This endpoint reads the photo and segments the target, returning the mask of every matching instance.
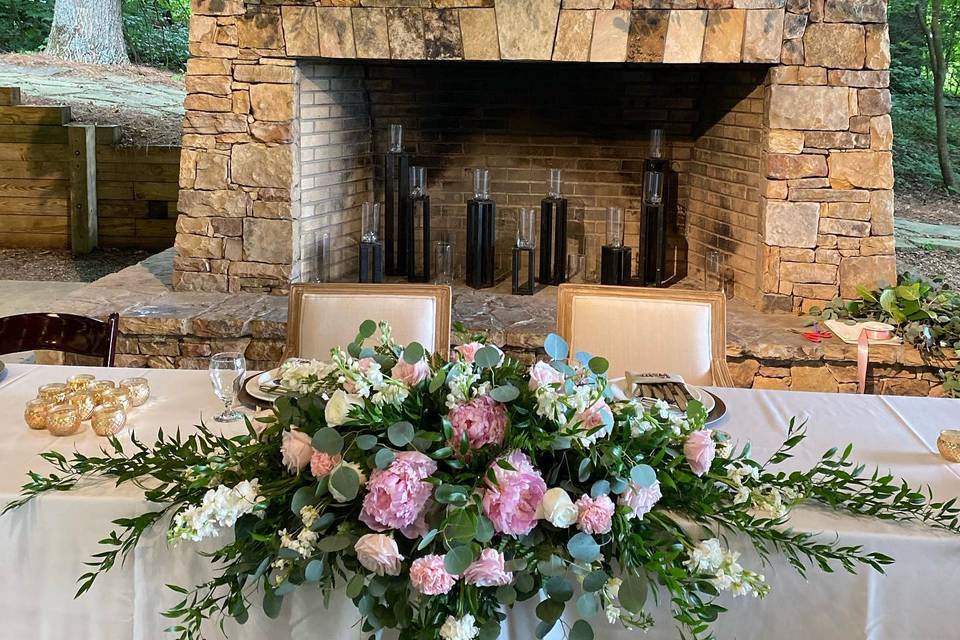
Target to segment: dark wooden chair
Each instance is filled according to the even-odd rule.
[[[50,350],[102,359],[102,366],[112,367],[114,363],[119,316],[115,313],[110,315],[106,322],[78,315],[51,313],[30,313],[0,318],[0,355],[35,350]]]

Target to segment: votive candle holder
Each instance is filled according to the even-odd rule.
[[[35,430],[45,430],[47,427],[47,419],[49,410],[52,405],[49,401],[41,398],[37,398],[27,402],[24,412],[24,419],[28,427]]]
[[[98,405],[109,405],[113,404],[121,406],[125,412],[131,408],[132,402],[129,393],[125,390],[121,388],[115,388],[104,391],[99,397]]]
[[[119,387],[123,390],[126,391],[129,397],[131,406],[138,407],[146,403],[150,396],[150,388],[147,379],[142,377],[135,377],[122,380]]]
[[[49,408],[46,423],[48,431],[52,434],[60,437],[73,435],[79,431],[81,425],[80,414],[76,407],[69,404],[59,404]]]
[[[937,441],[937,445],[941,455],[945,459],[951,462],[960,463],[960,430],[943,430],[940,434]]]
[[[67,387],[70,391],[80,391],[87,390],[95,380],[95,376],[90,374],[77,374],[69,378],[66,383]]]
[[[68,404],[76,408],[80,416],[81,422],[90,419],[96,404],[93,394],[88,391],[83,390],[76,391],[68,395],[65,401]]]
[[[98,436],[107,437],[114,435],[120,431],[126,424],[126,412],[119,404],[106,404],[95,407],[91,420],[91,425],[93,430]]]
[[[38,388],[38,397],[47,401],[59,404],[64,401],[68,393],[67,385],[63,383],[49,383]]]
[[[108,391],[116,388],[115,382],[111,380],[96,380],[90,385],[89,390],[93,393],[96,404],[101,404],[103,394]]]

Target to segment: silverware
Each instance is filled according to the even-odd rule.
[[[673,394],[676,401],[676,405],[680,410],[686,412],[688,405],[685,388],[678,383],[673,383],[669,385],[669,387]]]

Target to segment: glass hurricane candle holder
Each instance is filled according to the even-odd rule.
[[[133,407],[139,407],[146,403],[150,396],[150,388],[147,379],[142,377],[133,377],[121,381],[120,386],[122,390],[126,391],[130,399],[130,402]]]
[[[101,396],[101,400],[96,404],[104,405],[108,405],[112,404],[120,406],[127,412],[132,406],[132,402],[128,393],[128,392],[120,388],[116,388],[105,391]]]
[[[937,441],[937,445],[941,455],[945,459],[951,462],[960,463],[960,430],[945,430],[940,433]]]
[[[49,408],[47,418],[46,425],[49,432],[54,435],[60,437],[73,435],[79,431],[81,424],[80,414],[76,407],[69,404],[58,404]]]
[[[93,430],[98,436],[107,437],[114,435],[120,431],[126,424],[126,412],[122,407],[115,404],[108,404],[99,406],[95,408],[91,419],[91,425]]]
[[[41,398],[37,398],[27,402],[24,412],[24,420],[29,428],[35,430],[43,430],[47,428],[47,421],[49,409],[52,405],[47,401]]]
[[[90,374],[78,374],[70,377],[67,381],[67,386],[70,391],[77,391],[86,390],[95,380],[95,376]]]
[[[95,401],[97,404],[101,404],[103,400],[102,399],[104,393],[113,389],[116,388],[115,382],[111,380],[97,380],[90,385],[88,389],[94,396]]]
[[[88,391],[75,391],[67,396],[65,403],[71,405],[78,411],[81,421],[90,419],[96,405],[93,394]]]
[[[62,403],[66,397],[68,392],[67,385],[63,383],[49,383],[38,388],[38,398],[46,400],[49,402]]]

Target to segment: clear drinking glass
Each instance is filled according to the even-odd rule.
[[[561,169],[550,168],[549,172],[548,189],[548,196],[551,198],[561,198],[561,185],[562,181],[561,176]]]
[[[381,211],[381,203],[365,202],[362,207],[362,242],[371,243],[375,243],[379,241],[379,231]]]
[[[421,166],[412,166],[410,169],[410,177],[411,195],[418,196],[424,195],[426,186],[426,168]]]
[[[723,260],[722,254],[717,249],[707,249],[705,257],[704,288],[708,291],[718,291],[722,290],[721,271]]]
[[[664,129],[659,128],[651,129],[650,136],[650,157],[654,159],[659,159],[663,158]]]
[[[452,284],[453,276],[453,250],[452,243],[447,240],[439,240],[434,242],[435,270],[435,274],[434,282],[437,284]]]
[[[623,209],[619,207],[608,207],[607,212],[607,246],[614,247],[623,247],[624,225]]]
[[[394,152],[403,152],[403,127],[399,124],[389,124],[390,144],[389,151]]]
[[[657,171],[647,171],[644,176],[644,202],[648,204],[655,205],[661,204],[663,197],[664,173]]]
[[[567,259],[567,282],[572,283],[581,283],[585,282],[586,274],[586,256],[583,254],[568,254]]]
[[[244,355],[238,352],[224,352],[213,355],[210,359],[209,368],[209,374],[215,393],[224,403],[224,412],[214,418],[219,422],[233,422],[242,419],[242,413],[233,409],[233,403],[239,391],[246,370]]]
[[[734,298],[735,290],[735,272],[732,266],[727,265],[721,266],[720,277],[723,292],[728,300],[732,300]]]
[[[489,171],[485,169],[474,169],[473,177],[474,181],[474,198],[477,200],[484,200],[489,199]]]
[[[316,262],[315,271],[315,281],[319,283],[330,282],[330,267],[331,255],[330,250],[331,240],[329,232],[324,232],[318,236],[316,243],[316,251],[315,258]]]
[[[536,213],[533,208],[520,208],[519,213],[516,246],[522,248],[532,249],[536,247],[535,238],[535,229]]]

